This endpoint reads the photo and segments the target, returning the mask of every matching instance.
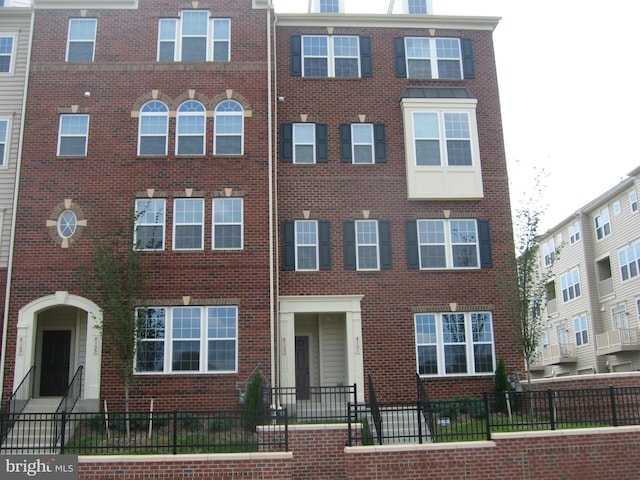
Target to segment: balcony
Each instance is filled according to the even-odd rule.
[[[542,356],[542,365],[548,366],[549,365],[554,365],[576,363],[576,359],[573,345],[567,344],[557,344],[553,345],[550,345],[543,349]]]
[[[554,315],[558,313],[557,299],[556,298],[552,298],[547,301],[546,307],[547,311],[547,315],[550,316]]]
[[[600,356],[603,355],[613,354],[626,351],[640,351],[640,329],[636,328],[632,328],[630,329],[615,329],[596,336],[596,341],[597,349],[596,354]]]
[[[598,282],[599,297],[602,298],[606,297],[613,294],[614,292],[613,283],[613,279],[611,278],[607,278]]]

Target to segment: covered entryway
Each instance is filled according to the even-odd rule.
[[[362,346],[361,311],[360,304],[362,296],[309,296],[281,297],[279,303],[279,387],[296,387],[296,401],[313,401],[314,387],[339,387],[357,384],[358,401],[364,400]]]
[[[102,313],[96,304],[82,297],[71,295],[67,292],[56,292],[55,294],[37,299],[24,307],[19,311],[14,377],[14,389],[18,386],[33,366],[35,366],[35,380],[32,394],[35,398],[58,397],[64,394],[71,379],[79,367],[83,367],[81,398],[85,404],[94,402],[93,408],[97,408],[100,395],[101,333],[99,327],[102,320]]]

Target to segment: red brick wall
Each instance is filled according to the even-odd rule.
[[[362,313],[364,374],[372,376],[380,402],[415,400],[416,359],[413,306],[427,306],[437,313],[448,310],[451,302],[458,303],[458,311],[491,311],[493,315],[496,359],[504,358],[506,364],[519,369],[523,363],[514,344],[513,326],[504,305],[504,290],[498,286],[498,277],[507,278],[512,273],[509,262],[513,257],[508,186],[491,31],[469,31],[413,29],[337,27],[333,33],[371,37],[373,69],[373,78],[303,78],[289,76],[290,35],[313,34],[327,35],[327,29],[283,26],[278,28],[278,90],[286,99],[278,104],[278,122],[300,122],[300,114],[308,114],[310,122],[327,123],[329,139],[329,159],[327,164],[303,165],[278,162],[279,218],[281,222],[302,219],[302,210],[310,210],[312,218],[331,223],[332,269],[318,272],[280,272],[280,295],[312,295],[363,294]],[[411,85],[467,87],[478,99],[477,113],[484,191],[484,199],[464,201],[408,201],[407,196],[403,118],[399,97],[404,87]],[[454,217],[489,219],[491,229],[494,267],[489,269],[458,271],[422,271],[407,269],[405,222],[419,218],[441,218],[445,208]],[[473,39],[477,80],[413,80],[395,77],[394,36],[448,36]],[[343,268],[343,222],[361,218],[361,210],[369,210],[372,219],[391,221],[393,269],[373,272],[348,271]],[[366,121],[386,124],[387,164],[355,165],[340,163],[339,124],[356,122],[360,114],[366,115]],[[479,377],[427,378],[428,393],[434,398],[474,395],[492,389],[493,375]]]

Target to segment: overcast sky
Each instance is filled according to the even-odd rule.
[[[551,228],[615,185],[640,163],[638,144],[640,137],[640,99],[636,64],[639,56],[638,23],[640,4],[637,0],[537,0],[433,0],[434,14],[439,15],[497,16],[502,18],[494,34],[505,141],[511,188],[512,205],[519,206],[524,198],[523,192],[532,192],[535,166],[543,168],[548,175],[543,182],[545,194],[544,202],[549,206],[543,220],[543,229]],[[347,13],[386,13],[389,0],[345,0]],[[308,0],[274,0],[276,12],[307,12]]]

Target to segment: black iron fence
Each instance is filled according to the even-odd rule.
[[[357,394],[356,384],[343,386],[311,386],[304,389],[293,387],[275,387],[271,389],[270,405],[280,408],[284,407],[288,409],[290,421],[300,423],[313,423],[346,422],[349,414],[348,405],[356,402]]]
[[[230,453],[268,451],[288,451],[288,414],[286,409],[280,409],[274,417],[267,413],[257,416],[234,412],[173,412],[97,413],[23,414],[17,419],[12,419],[9,431],[0,447],[0,454],[16,453],[61,453],[85,455],[96,454],[169,454],[192,453]]]
[[[458,398],[450,400],[433,400],[423,397],[412,405],[380,405],[350,404],[349,409],[349,445],[367,445],[409,442],[414,443],[490,440],[492,433],[504,432],[632,425],[640,425],[640,387],[621,388],[609,387],[595,389],[512,392],[501,394],[486,393],[480,398]]]

